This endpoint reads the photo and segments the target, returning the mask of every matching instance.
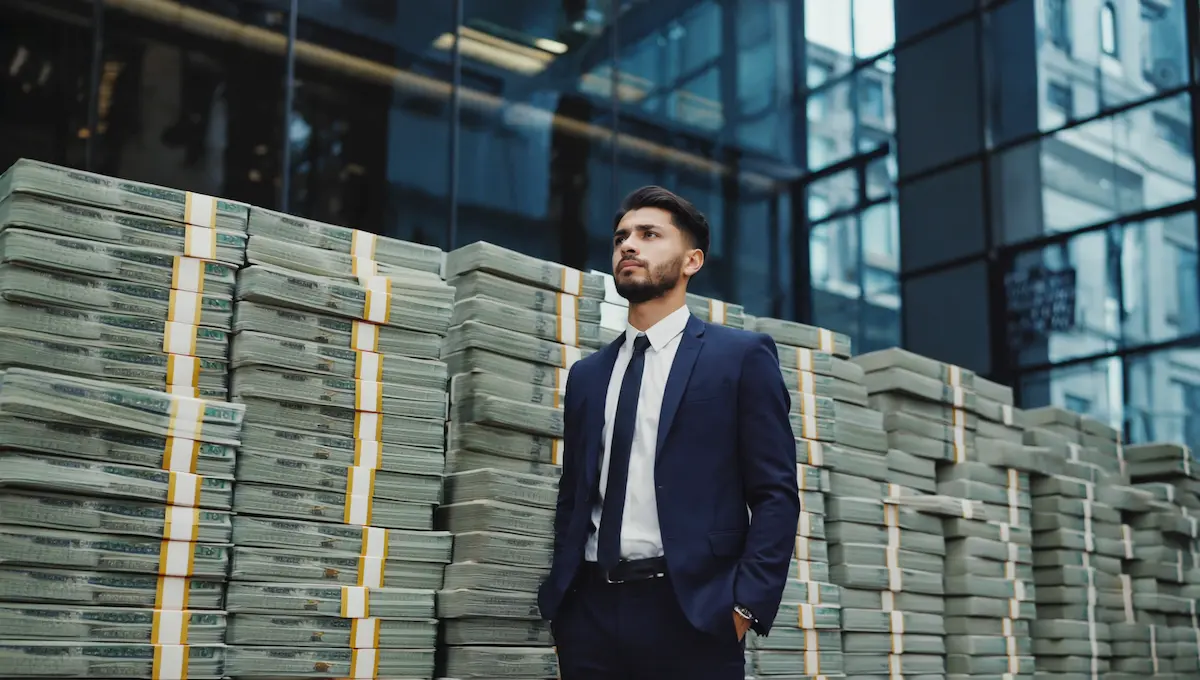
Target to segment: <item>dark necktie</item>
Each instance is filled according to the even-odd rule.
[[[619,563],[621,530],[626,497],[631,449],[634,435],[639,395],[644,365],[645,352],[650,343],[646,335],[639,335],[634,339],[633,354],[623,377],[613,424],[613,432],[609,457],[609,468],[598,538],[598,563],[604,570],[612,570]]]

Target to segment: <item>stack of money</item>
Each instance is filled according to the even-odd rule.
[[[115,677],[137,679],[214,679],[226,676],[224,584],[230,556],[232,477],[245,407],[122,384],[12,367],[0,373],[0,427],[4,444],[0,459],[0,663],[6,677]]]
[[[229,341],[236,271],[244,257],[248,206],[191,193],[118,180],[22,159],[0,177],[0,342],[0,369],[15,366],[73,374],[208,399],[226,399]]]
[[[747,671],[754,677],[842,675],[846,670],[840,633],[842,593],[831,574],[827,511],[832,469],[829,464],[840,455],[833,438],[838,432],[834,425],[841,417],[849,431],[857,416],[861,422],[867,395],[861,384],[861,371],[845,359],[850,350],[849,338],[821,329],[774,319],[754,319],[754,330],[770,335],[776,342],[784,381],[789,390],[798,457],[797,474],[801,511],[790,577],[783,595],[782,606],[771,635],[763,638],[752,633],[747,642]],[[855,450],[851,455],[882,460],[882,453]],[[877,464],[874,469],[882,478],[883,464]],[[871,425],[869,413],[865,425]]]
[[[1093,677],[1110,672],[1114,638],[1111,624],[1122,620],[1121,561],[1125,552],[1121,537],[1122,481],[1118,457],[1091,445],[1082,445],[1080,415],[1060,408],[1048,407],[1024,411],[1025,442],[1040,449],[1048,469],[1059,469],[1063,472],[1037,476],[1032,479],[1033,513],[1032,518],[1037,617],[1032,630],[1037,673],[1065,677]]]
[[[438,614],[443,621],[444,665],[442,675],[449,678],[555,678],[558,665],[549,628],[541,619],[535,595],[551,564],[554,514],[563,434],[563,401],[567,372],[575,361],[601,347],[601,306],[605,292],[604,278],[479,242],[447,254],[445,275],[457,294],[452,325],[442,352],[451,374],[446,490],[446,504],[438,510],[438,526],[455,534],[453,563],[447,567],[444,588],[438,595]]]
[[[686,303],[692,315],[710,323],[737,328],[745,328],[745,314],[744,309],[741,305],[730,303],[716,299],[689,293],[686,298]]]
[[[611,274],[593,269],[588,273],[602,278],[605,288],[604,297],[600,305],[600,335],[602,344],[607,344],[615,340],[627,328],[628,302],[616,290],[614,278]]]
[[[447,368],[437,357],[452,314],[453,290],[440,278],[441,254],[427,247],[256,209],[249,218],[248,266],[239,273],[232,353],[232,398],[247,405],[246,454],[239,459],[233,530],[235,545],[227,607],[230,613],[227,675],[236,678],[309,676],[315,671],[332,676],[434,678],[437,629],[434,600],[452,551],[450,534],[433,530],[434,509],[442,502]]]
[[[1197,463],[1188,447],[1176,444],[1148,444],[1123,447],[1122,463],[1133,485],[1124,496],[1122,537],[1124,567],[1121,577],[1123,607],[1121,620],[1112,626],[1114,680],[1150,675],[1157,676],[1194,677],[1200,669],[1197,640],[1195,584],[1200,583],[1200,573],[1196,560],[1200,502],[1196,489]]]

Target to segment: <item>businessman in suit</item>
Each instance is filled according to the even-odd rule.
[[[691,203],[665,189],[648,186],[625,197],[614,226],[612,262],[617,291],[630,302],[627,331],[606,348],[576,363],[568,375],[565,398],[565,446],[555,521],[554,557],[551,572],[539,593],[540,614],[549,621],[556,640],[562,680],[650,679],[723,680],[744,677],[744,637],[750,628],[766,636],[777,613],[790,564],[799,516],[795,445],[789,422],[790,399],[783,381],[774,342],[765,335],[709,324],[691,315],[686,304],[687,282],[701,270],[710,240],[707,220]]]

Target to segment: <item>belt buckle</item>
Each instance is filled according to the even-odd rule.
[[[612,573],[608,570],[604,570],[604,579],[606,583],[611,585],[616,584],[621,584],[625,582],[624,580],[613,580],[610,575]]]

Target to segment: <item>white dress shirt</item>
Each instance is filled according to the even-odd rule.
[[[682,335],[690,317],[689,309],[685,305],[661,320],[645,332],[651,344],[646,351],[630,458],[620,544],[620,558],[625,559],[639,559],[663,556],[663,549],[656,502],[655,469],[658,427],[666,384]],[[585,560],[597,562],[599,529],[608,479],[614,420],[622,383],[633,352],[634,339],[642,333],[631,326],[627,326],[625,340],[618,353],[609,382],[604,410],[603,442],[604,446],[600,480],[600,497],[592,511],[592,523],[596,530],[589,537],[585,550]]]

